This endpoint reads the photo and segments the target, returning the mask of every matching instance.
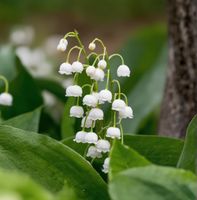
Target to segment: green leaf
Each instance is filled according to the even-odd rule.
[[[79,144],[73,141],[74,137],[69,137],[67,138],[62,140],[62,143],[67,146],[71,148],[78,153],[83,156],[86,149],[88,145],[89,144],[83,144],[81,143]]]
[[[74,127],[76,119],[72,117],[70,117],[70,109],[74,104],[74,98],[70,97],[67,101],[65,105],[64,112],[62,117],[61,126],[61,134],[63,139],[74,135],[75,133],[75,131]]]
[[[189,170],[190,170],[197,173],[197,116],[195,116],[190,123],[187,129],[187,132],[185,141],[182,153],[181,154],[179,161],[177,165],[177,167],[182,168]]]
[[[16,56],[16,60],[15,60],[18,73],[17,77],[11,82],[10,87],[10,92],[13,96],[13,105],[10,107],[2,107],[2,115],[4,119],[8,119],[17,115],[31,111],[35,109],[43,104],[41,93],[34,80],[31,76],[26,70],[23,66],[18,58]]]
[[[104,199],[109,199],[107,192],[106,185],[102,179],[92,167],[85,159],[68,147],[53,139],[49,137],[34,133],[22,130],[7,126],[0,126],[0,166],[4,168],[11,169],[17,169],[28,174],[36,181],[42,185],[47,189],[53,192],[57,192],[61,190],[63,186],[65,181],[75,192],[79,200],[80,199],[89,199],[93,200],[97,198],[99,193],[99,198]]]
[[[23,174],[15,171],[15,172],[2,169],[0,169],[0,199],[4,199],[25,200],[33,200],[31,199],[40,200],[52,200],[52,194],[51,194],[42,187],[34,182],[31,178],[26,175]]]
[[[38,108],[34,110],[34,111],[23,114],[12,118],[3,122],[2,125],[7,125],[22,129],[24,130],[38,132],[39,128],[39,124],[41,111],[41,107]]]
[[[139,153],[132,149],[127,146],[121,144],[119,141],[115,141],[111,150],[110,157],[110,169],[109,174],[110,178],[112,178],[118,173],[129,168],[150,165],[151,163],[142,156]]]
[[[133,109],[134,113],[134,118],[132,121],[124,120],[123,124],[125,132],[130,133],[137,133],[142,120],[159,105],[162,99],[165,79],[165,71],[167,63],[167,57],[166,38],[167,40],[166,28],[164,24],[156,24],[147,27],[143,27],[136,32],[133,33],[131,37],[122,48],[120,52],[124,59],[126,64],[131,68],[131,78],[126,78],[120,79],[122,92],[124,92],[128,97],[129,103]],[[111,62],[113,77],[116,78],[116,72],[117,68],[121,61],[117,58],[117,60],[112,60]]]
[[[177,169],[168,167],[160,167],[151,165],[153,166],[149,166],[129,169],[124,171],[120,173],[114,177],[109,185],[109,191],[112,200],[145,200],[196,200],[197,195],[196,190],[197,192],[197,177],[193,174],[191,172]]]
[[[38,87],[42,90],[46,90],[55,95],[60,100],[63,102],[67,101],[66,100],[65,93],[65,89],[57,82],[53,80],[41,78],[35,80],[38,85]]]
[[[149,160],[151,162],[159,165],[172,166],[176,166],[182,150],[184,142],[182,140],[173,138],[165,137],[154,136],[138,135],[125,135],[124,138],[124,144],[132,148]]]

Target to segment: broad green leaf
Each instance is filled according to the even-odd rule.
[[[0,126],[0,166],[7,169],[17,169],[28,174],[36,181],[42,185],[47,189],[52,192],[56,192],[60,191],[63,187],[65,181],[75,192],[79,200],[80,199],[96,199],[98,196],[102,199],[109,199],[107,192],[106,185],[102,179],[92,167],[85,159],[68,147],[53,139],[49,137],[31,132],[26,131],[11,127],[7,126]]]
[[[62,140],[62,143],[67,146],[71,148],[78,153],[83,156],[86,149],[88,145],[89,144],[84,144],[80,143],[80,144],[73,141],[74,137],[69,137],[67,138]]]
[[[70,109],[75,103],[75,102],[74,98],[70,97],[67,101],[64,108],[64,112],[62,117],[61,126],[61,135],[63,139],[74,135],[75,134],[75,130],[74,127],[76,120],[74,117],[70,117]]]
[[[13,105],[10,107],[2,107],[2,115],[4,119],[7,119],[18,115],[24,113],[31,111],[35,109],[43,104],[43,102],[40,91],[36,84],[34,80],[31,76],[26,70],[23,66],[17,56],[15,60],[18,73],[17,77],[11,82],[10,87],[10,92],[13,96]]]
[[[5,199],[10,200],[52,200],[52,194],[51,194],[44,189],[44,188],[37,184],[31,179],[28,176],[21,173],[14,171],[15,172],[2,169],[0,169],[0,199],[3,200]]]
[[[64,88],[57,82],[53,80],[41,78],[35,80],[38,86],[41,90],[46,90],[55,95],[59,99],[64,102],[66,101],[65,92]]]
[[[152,164],[137,152],[131,148],[127,147],[129,146],[122,145],[119,141],[115,141],[112,147],[110,154],[110,170],[109,174],[110,178],[112,178],[118,173],[129,168],[149,165]]]
[[[129,169],[124,171],[120,173],[114,177],[109,185],[109,192],[112,200],[146,200],[196,200],[197,196],[197,177],[193,174],[191,172],[169,167],[160,167],[151,165],[149,166]]]
[[[190,170],[197,173],[197,116],[195,116],[190,123],[187,129],[187,132],[185,141],[182,153],[181,154],[179,161],[177,165],[177,167],[182,168],[189,170]]]
[[[132,148],[149,160],[151,162],[159,165],[172,166],[176,166],[182,150],[184,142],[182,140],[173,138],[156,136],[136,135],[125,135],[124,138],[124,144]]]
[[[12,118],[3,122],[2,121],[2,125],[7,125],[22,129],[24,130],[38,132],[39,128],[39,124],[41,111],[41,107],[38,108],[34,110],[34,111],[23,114],[20,115]]]

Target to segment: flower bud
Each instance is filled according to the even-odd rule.
[[[102,69],[98,68],[97,67],[93,75],[89,77],[91,77],[91,79],[98,81],[103,81],[105,76],[104,71]]]
[[[109,127],[107,130],[106,138],[107,137],[109,137],[113,139],[117,138],[120,139],[120,129],[115,127]]]
[[[110,144],[108,140],[101,139],[97,141],[96,146],[98,152],[104,152],[105,153],[110,151]]]
[[[95,50],[96,46],[96,44],[92,42],[91,42],[88,47],[90,51],[91,49],[91,51]]]
[[[120,65],[117,70],[117,76],[120,77],[129,77],[130,75],[130,70],[128,66],[126,65]]]
[[[73,86],[69,86],[66,90],[66,96],[69,96],[78,97],[82,96],[82,88],[80,86],[76,85],[71,85]]]
[[[101,158],[102,156],[101,152],[98,152],[95,146],[90,146],[88,149],[87,156],[86,154],[87,157],[96,158]]]
[[[68,41],[66,39],[62,38],[59,42],[58,47],[57,45],[57,50],[61,51],[65,51],[67,49]]]
[[[98,62],[98,66],[99,68],[104,70],[107,66],[107,62],[105,60],[101,60]]]
[[[96,68],[93,66],[88,66],[86,70],[86,72],[87,76],[88,76],[92,77],[95,73]]]
[[[92,132],[88,132],[85,137],[85,143],[87,143],[92,144],[90,143],[96,144],[97,140],[98,142],[98,137],[96,133]]]
[[[119,111],[123,109],[126,105],[124,101],[120,99],[117,99],[113,101],[112,106],[112,110]]]
[[[104,161],[103,167],[102,171],[105,173],[108,173],[109,171],[109,165],[110,159],[108,156]]]
[[[92,108],[89,113],[89,115],[88,115],[90,119],[94,121],[97,120],[103,120],[104,114],[102,110],[98,108]]]
[[[83,107],[79,106],[72,106],[70,110],[70,117],[82,118],[84,113]]]
[[[85,128],[91,128],[92,127],[94,128],[95,127],[95,121],[91,120],[88,116],[87,119],[86,119],[86,116],[82,118],[81,125],[82,128],[85,127]],[[86,119],[86,123],[85,123],[85,119]],[[84,123],[85,123],[85,124]]]
[[[2,93],[0,95],[0,105],[9,106],[11,106],[13,102],[13,98],[12,95],[6,92]]]
[[[91,95],[85,95],[83,99],[83,104],[88,106],[95,107],[96,107],[97,103],[98,103],[98,99],[93,95],[89,94]]]
[[[119,117],[122,119],[127,118],[131,118],[132,120],[133,116],[133,111],[131,107],[129,106],[124,107],[122,110],[119,111]]]
[[[72,140],[78,143],[85,143],[85,136],[88,134],[84,131],[80,131],[76,133],[75,138],[76,139]]]
[[[80,73],[82,73],[83,69],[83,64],[81,62],[77,61],[76,61],[72,63],[72,68],[73,72]]]
[[[111,91],[110,91],[106,89],[102,90],[99,92],[99,103],[102,104],[105,102],[109,102],[110,103],[112,99],[112,95]]]
[[[73,70],[72,69],[72,65],[68,63],[65,62],[61,64],[59,69],[59,73],[61,74],[65,74],[68,75],[72,74]]]

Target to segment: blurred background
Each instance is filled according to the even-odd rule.
[[[72,83],[72,79],[60,76],[57,72],[60,64],[65,60],[65,54],[56,51],[56,47],[59,40],[64,34],[75,29],[79,32],[82,40],[86,46],[96,37],[101,38],[108,48],[109,53],[120,52],[125,59],[125,63],[131,68],[132,76],[128,79],[121,80],[123,91],[128,95],[130,103],[134,111],[134,118],[131,122],[126,120],[124,124],[125,133],[134,134],[157,134],[157,129],[158,119],[163,92],[167,62],[167,27],[165,0],[101,0],[97,1],[87,0],[80,1],[76,0],[0,0],[0,74],[4,75],[10,81],[10,91],[14,97],[14,105],[11,107],[1,107],[1,121],[5,120],[27,112],[31,112],[40,106],[45,105],[42,107],[41,120],[39,126],[39,132],[49,135],[59,140],[73,135],[78,123],[68,117],[69,108],[74,103],[65,99],[65,87]],[[113,64],[118,67],[119,61],[115,60]],[[2,92],[3,87],[0,84]]]

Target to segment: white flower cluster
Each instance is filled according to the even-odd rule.
[[[0,80],[2,80],[4,82],[5,86],[5,92],[1,93],[0,94],[0,105],[7,106],[11,106],[13,102],[13,98],[11,94],[9,93],[8,92],[8,82],[6,78],[4,76],[0,75]]]
[[[121,139],[123,142],[123,134],[121,120],[127,118],[133,118],[133,113],[132,109],[128,104],[126,95],[121,92],[121,88],[118,80],[113,80],[111,74],[110,59],[116,55],[120,57],[122,62],[117,71],[117,77],[130,77],[130,71],[129,67],[125,65],[122,56],[118,54],[113,54],[108,57],[106,52],[106,48],[101,40],[97,38],[89,44],[88,48],[92,51],[96,49],[96,42],[99,42],[103,47],[103,54],[90,53],[89,55],[79,41],[79,46],[73,48],[68,53],[67,61],[60,65],[59,72],[62,75],[69,75],[74,74],[74,84],[66,88],[66,97],[76,97],[76,105],[73,105],[70,109],[70,117],[81,118],[81,130],[76,133],[74,141],[78,143],[85,143],[89,144],[86,154],[86,156],[93,159],[102,157],[102,156],[110,151],[112,139]],[[64,38],[60,40],[57,49],[61,51],[65,51],[68,44],[67,37],[72,36],[76,37],[78,41],[80,40],[77,32],[71,32],[66,34]],[[107,122],[104,117],[104,113],[102,109],[105,103],[111,104],[111,109],[114,114],[110,117],[114,119],[107,124]],[[71,64],[68,62],[70,53],[75,48],[79,49],[78,59]],[[91,84],[79,85],[77,77],[84,71],[83,75],[86,75]],[[107,157],[104,162],[103,167],[103,172],[107,174],[109,166],[109,158]],[[99,90],[99,81],[106,81],[106,88]],[[86,62],[85,65],[79,61],[81,54],[83,51]],[[89,64],[89,59],[92,54],[96,55],[93,63]],[[115,90],[112,88],[115,83],[118,87],[118,92],[111,92]],[[89,86],[89,94],[84,88]],[[102,121],[103,126],[97,122]]]

